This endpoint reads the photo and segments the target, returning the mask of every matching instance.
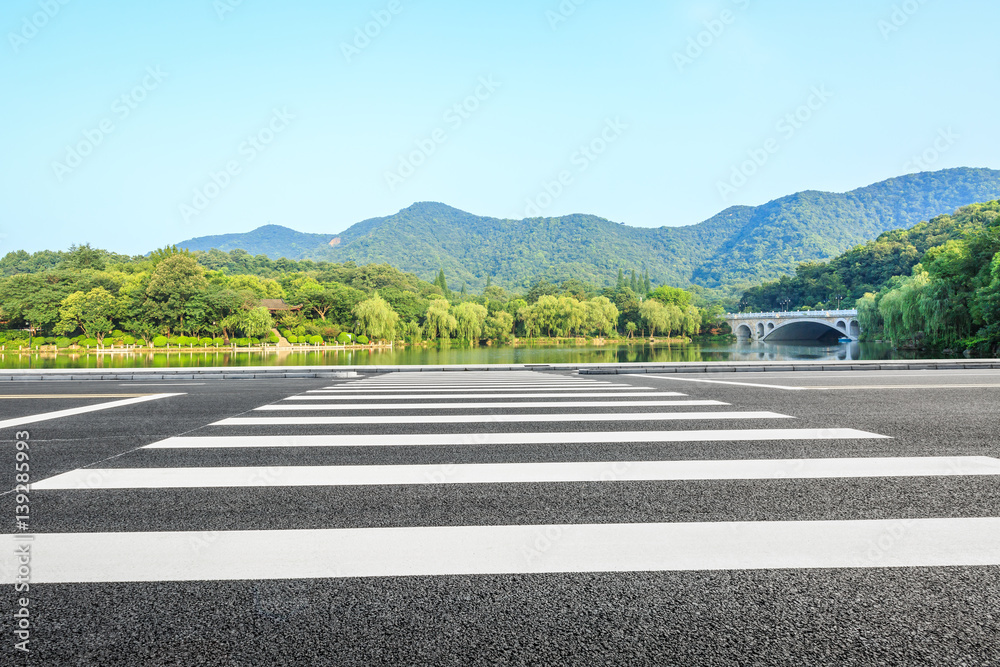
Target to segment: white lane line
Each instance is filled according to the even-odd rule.
[[[206,537],[198,532],[37,533],[31,547],[31,583],[70,583],[292,579],[590,572],[632,572],[778,569],[1000,566],[1000,518],[946,518],[899,520],[798,521],[420,527],[299,530],[213,531],[207,548],[196,548]],[[17,535],[0,536],[0,584],[13,585],[18,570]],[[892,546],[873,555],[871,546],[888,535],[892,536]],[[540,536],[550,536],[547,551],[535,549]]]
[[[181,393],[164,393],[144,396],[85,406],[16,418],[0,421],[0,428],[6,428],[67,417],[97,411],[109,409],[172,397],[186,395]]]
[[[366,417],[344,416],[258,417],[237,417],[224,419],[210,425],[215,426],[281,426],[326,425],[391,424],[430,424],[548,422],[601,422],[664,421],[766,419],[795,419],[791,416],[770,412],[704,412],[645,413],[578,413],[556,414],[489,414],[467,415],[429,415],[409,416],[385,415]]]
[[[180,436],[170,438],[147,445],[144,449],[254,448],[341,447],[536,445],[630,443],[656,443],[738,441],[764,441],[862,439],[890,439],[888,436],[852,429],[833,428],[829,429],[748,429],[724,430],[640,431],[524,433],[424,434],[376,435],[288,435],[266,436]]]
[[[493,389],[517,389],[524,390],[567,389],[578,388],[582,390],[588,390],[605,389],[620,385],[612,385],[608,383],[577,383],[569,384],[565,383],[553,384],[520,383],[500,384],[482,384],[460,383],[454,383],[406,385],[364,384],[343,385],[325,388],[332,391],[404,391],[424,389],[440,390],[445,388],[468,389],[480,389],[484,390]]]
[[[682,397],[687,395],[679,392],[652,392],[615,393],[597,392],[571,393],[521,393],[509,394],[479,393],[471,394],[463,393],[460,397],[452,394],[407,394],[350,396],[338,395],[300,395],[284,398],[283,401],[353,401],[362,400],[366,401],[413,400],[465,399],[516,398],[601,398],[662,397]],[[555,404],[561,404],[556,400]]]
[[[538,408],[561,408],[566,407],[577,408],[612,407],[725,406],[730,404],[713,400],[636,401],[627,400],[623,401],[542,401],[447,403],[414,403],[392,404],[335,404],[295,404],[283,403],[266,405],[255,409],[255,411],[323,411],[408,410],[448,410],[481,409]]]
[[[669,376],[650,375],[648,374],[643,377],[652,379],[671,380],[675,381],[704,383],[743,386],[767,388],[794,391],[799,391],[804,389],[804,387],[797,387],[758,383],[736,382],[703,379],[685,378]]]
[[[395,393],[406,392],[410,393],[427,392],[459,392],[464,393],[474,390],[469,388],[453,388],[448,386],[435,389],[427,388],[409,389],[385,389],[333,388],[328,388],[306,391],[310,393],[332,395]],[[631,390],[635,389],[642,390],[654,389],[650,387],[636,387],[620,385],[613,386],[589,387],[568,386],[549,387],[528,386],[530,387],[497,389],[487,388],[490,393],[513,392],[517,391],[521,392],[530,391],[534,392],[549,391],[556,392],[587,391]],[[482,388],[475,391],[484,391]]]
[[[98,469],[79,469],[33,483],[31,490],[270,487],[523,483],[623,482],[646,481],[809,479],[1000,475],[1000,459],[985,457],[913,457],[909,458],[856,458],[832,459],[649,461],[573,462],[481,464],[319,466]]]
[[[202,386],[206,383],[174,383],[167,381],[163,382],[157,383],[134,383],[130,382],[126,383],[120,383],[119,386],[127,387],[144,386],[170,387],[177,386]]]

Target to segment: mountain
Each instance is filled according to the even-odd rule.
[[[194,251],[207,251],[215,248],[226,252],[240,248],[253,255],[267,255],[274,259],[284,257],[295,259],[314,250],[331,239],[331,235],[298,232],[279,225],[266,225],[247,233],[218,235],[195,238],[176,245]]]
[[[481,289],[489,276],[499,285],[522,288],[540,277],[554,281],[573,277],[599,285],[613,283],[620,269],[647,269],[654,284],[697,285],[713,288],[748,286],[791,272],[798,263],[828,259],[885,231],[906,227],[973,203],[1000,198],[1000,170],[961,168],[902,176],[846,193],[800,192],[756,207],[734,206],[701,223],[683,227],[636,228],[588,215],[512,220],[476,216],[439,203],[418,203],[390,216],[363,221],[338,234],[304,234],[272,224],[249,233],[200,238],[177,244],[192,250],[243,248],[252,254],[336,262],[387,263],[430,280],[443,266],[452,287],[467,283],[471,289]]]

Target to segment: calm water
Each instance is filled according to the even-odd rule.
[[[454,344],[450,345],[374,350],[237,353],[227,351],[209,352],[141,352],[126,354],[36,354],[31,356],[0,353],[0,368],[84,368],[252,366],[385,365],[504,364],[555,363],[673,362],[728,361],[845,360],[879,360],[920,358],[919,353],[899,353],[886,344],[863,343],[835,344],[785,343],[779,344],[726,342],[651,347],[647,344],[567,347],[532,346],[504,347],[467,347]]]

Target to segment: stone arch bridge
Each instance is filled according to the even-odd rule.
[[[726,318],[736,336],[741,340],[748,340],[773,342],[795,340],[815,340],[836,334],[841,338],[848,338],[854,341],[859,340],[861,332],[857,310],[831,310],[829,311],[805,311],[727,314]]]

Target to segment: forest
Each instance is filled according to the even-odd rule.
[[[668,286],[652,287],[648,274],[620,269],[616,285],[600,290],[576,279],[554,284],[539,279],[525,293],[511,293],[488,282],[481,294],[450,290],[444,268],[431,283],[385,264],[332,263],[251,256],[243,250],[194,252],[168,247],[144,256],[124,256],[84,245],[62,252],[10,252],[0,262],[0,340],[8,350],[48,345],[61,349],[118,346],[184,347],[247,346],[280,341],[279,335],[294,344],[369,344],[447,340],[511,342],[515,339],[582,337],[691,336],[722,330],[723,307],[697,304],[696,294]]]
[[[925,347],[992,352],[1000,345],[1000,200],[961,208],[952,215],[942,215],[907,230],[896,230],[880,235],[876,240],[856,247],[827,263],[801,264],[793,275],[745,291],[738,305],[742,310],[765,311],[784,308],[813,309],[834,308],[841,304],[857,306],[864,335],[870,339],[886,339],[901,347]]]

